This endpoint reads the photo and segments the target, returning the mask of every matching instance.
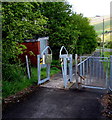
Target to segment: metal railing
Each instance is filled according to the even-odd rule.
[[[89,57],[85,56],[81,56],[80,59],[80,63],[77,65],[78,71],[77,71],[80,77],[78,79],[78,83],[79,81],[82,85],[83,86],[93,88],[101,89],[105,89],[109,88],[110,84],[109,84],[111,80],[110,81],[111,77],[109,79],[109,76],[111,76],[112,76],[112,75],[110,75],[109,75],[109,73],[110,72],[110,74],[111,74],[112,71],[110,71],[109,71],[109,63],[110,62],[108,57],[97,57],[91,56]],[[112,86],[110,87],[111,89],[112,87]]]

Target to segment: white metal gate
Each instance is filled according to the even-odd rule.
[[[77,66],[78,71],[77,71],[80,77],[78,78],[78,82],[82,84],[83,87],[93,88],[102,89],[108,89],[110,87],[111,89],[112,85],[111,86],[112,82],[112,70],[111,72],[112,68],[111,59],[107,57],[97,57],[91,56],[89,57],[83,56],[81,57],[80,58],[80,62]]]

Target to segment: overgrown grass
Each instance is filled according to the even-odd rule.
[[[12,81],[2,81],[3,86],[2,89],[3,90],[2,97],[5,98],[18,92],[24,89],[25,88],[26,88],[34,84],[35,82],[36,84],[38,80],[37,79],[37,68],[33,67],[31,69],[31,79],[28,79],[26,75],[21,74],[21,78],[23,79]],[[57,68],[53,67],[54,68],[51,68],[50,76],[51,74],[51,76],[58,73],[59,72],[61,71]],[[44,67],[41,71],[41,77],[42,79],[46,77],[46,70]]]

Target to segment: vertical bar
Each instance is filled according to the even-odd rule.
[[[64,58],[64,73],[63,71],[64,77],[64,85],[66,89],[67,87],[67,58]]]
[[[92,82],[95,83],[96,82],[93,74],[94,74],[94,58],[92,56],[91,61],[92,66],[91,64],[92,67],[91,70],[91,74]]]
[[[64,76],[64,63],[63,63],[60,65],[62,66],[62,70],[63,80],[65,79]],[[64,60],[62,61],[64,62]]]
[[[97,79],[98,83],[100,83],[99,78],[99,72],[100,64],[98,63],[100,63],[99,59],[101,58],[98,58],[97,63],[97,71],[98,69],[97,75]]]
[[[99,82],[98,78],[99,72],[99,58],[96,58],[96,75],[95,82],[97,80],[98,85],[97,83],[98,87],[99,86]]]
[[[76,82],[76,88],[78,88],[78,74],[77,76],[78,68],[78,60],[77,62],[78,58],[77,54],[75,54],[75,61],[76,65],[75,63],[76,72],[75,70]]]
[[[50,79],[50,64],[47,64],[47,72],[46,70],[47,74],[47,78]]]
[[[28,76],[29,80],[31,78],[30,73],[29,65],[28,60],[28,56],[26,54],[26,63]]]
[[[103,44],[102,48],[103,46],[102,51],[102,55],[104,58],[104,33],[105,35],[104,31],[105,33],[104,29],[105,30],[104,26],[105,28],[104,23],[104,17],[103,20]]]
[[[102,61],[102,80],[105,80],[105,69]]]
[[[103,81],[102,80],[102,76],[101,72],[102,68],[100,67],[102,67],[102,63],[99,61],[100,62],[99,67],[99,82]]]
[[[80,75],[82,76],[82,64],[80,64]],[[80,63],[82,62],[82,58],[80,56]],[[82,84],[82,79],[80,77],[80,81]]]
[[[82,69],[83,73],[83,77],[84,75],[84,69],[85,71],[84,66],[85,62],[83,62],[82,66],[83,64],[83,71]]]
[[[80,74],[82,77],[82,68],[81,63],[80,66]],[[82,58],[80,56],[80,63],[82,62]]]
[[[72,54],[70,54],[69,59],[70,59],[69,68],[69,74],[70,82],[72,82],[72,73],[73,75],[72,66]]]
[[[108,92],[109,89],[109,84],[108,71],[108,66],[109,62],[107,61],[105,62],[107,63],[106,66],[107,64],[106,71],[106,86]]]
[[[40,55],[37,55],[37,72],[38,84],[40,84],[41,77],[40,79],[41,75],[39,74],[41,74],[40,70],[41,72],[40,68],[41,70],[40,63]]]
[[[86,65],[87,63],[86,68],[86,81],[88,85],[88,60],[90,59],[87,59],[87,61]]]
[[[110,83],[109,81],[110,86],[109,87],[112,92],[112,56],[110,56]]]
[[[91,85],[91,58],[89,58],[89,85]]]
[[[85,75],[85,60],[82,65],[83,65],[83,78]],[[84,85],[85,84],[85,80],[83,80]]]

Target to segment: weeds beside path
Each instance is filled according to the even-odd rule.
[[[7,98],[7,97],[15,94],[25,89],[26,87],[26,89],[31,86],[37,84],[38,80],[37,79],[37,68],[32,68],[32,70],[31,79],[29,79],[24,75],[21,80],[16,80],[16,79],[15,77],[15,81],[2,81],[3,87],[2,86],[3,94],[3,98]],[[57,68],[56,67],[52,67],[51,70],[51,74],[50,72],[51,76],[52,76],[58,73],[59,72],[61,71]],[[43,78],[47,77],[46,76],[46,70],[44,69],[42,69],[41,76]]]

